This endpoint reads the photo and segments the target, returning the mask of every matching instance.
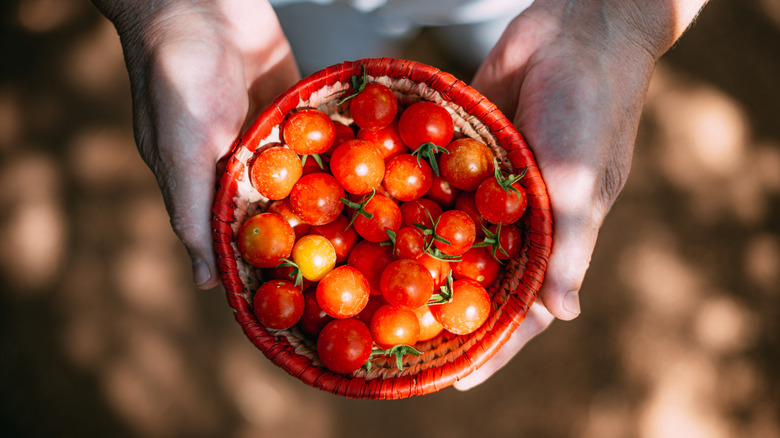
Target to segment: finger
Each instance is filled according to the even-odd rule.
[[[463,379],[458,381],[453,385],[457,390],[465,391],[480,385],[508,363],[525,345],[529,341],[548,327],[555,318],[539,302],[535,302],[529,309],[526,319],[522,322],[516,331],[511,336],[507,342],[495,355],[479,368]]]

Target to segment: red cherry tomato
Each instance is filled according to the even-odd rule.
[[[255,314],[258,319],[266,328],[279,330],[289,328],[296,324],[301,318],[304,312],[304,298],[302,293],[292,282],[284,280],[272,280],[262,284],[255,293],[253,300],[253,307]]]
[[[422,255],[425,249],[425,240],[421,231],[415,227],[403,227],[398,230],[395,239],[395,243],[393,247],[393,253],[396,259],[415,259]]]
[[[354,228],[360,236],[369,241],[376,242],[382,242],[388,240],[389,236],[387,230],[397,231],[400,227],[401,221],[401,215],[399,207],[390,199],[384,196],[376,194],[369,201],[363,209],[373,217],[369,218],[358,214],[353,223]]]
[[[303,155],[321,154],[327,151],[331,147],[334,142],[335,136],[335,127],[333,122],[328,115],[318,110],[311,108],[305,108],[294,112],[287,116],[281,127],[281,136],[285,144],[298,154]]]
[[[329,315],[340,319],[352,317],[358,314],[367,304],[370,292],[368,282],[364,275],[357,269],[348,265],[343,265],[333,269],[319,281],[316,291],[317,300],[321,308]]]
[[[354,318],[337,319],[327,324],[320,333],[317,342],[317,352],[320,359],[327,368],[336,373],[351,373],[362,367],[370,357],[373,343],[370,331],[366,325]]]
[[[391,246],[387,245],[380,245],[379,243],[363,240],[358,242],[349,255],[347,264],[360,270],[367,279],[371,288],[371,294],[380,294],[380,281],[381,275],[387,265],[391,263],[394,259]]]
[[[476,228],[474,223],[470,216],[464,212],[459,210],[447,210],[440,215],[436,230],[436,234],[450,242],[446,243],[438,240],[434,240],[434,245],[443,253],[449,255],[459,255],[465,253],[472,245],[476,237]]]
[[[432,183],[430,188],[423,197],[434,201],[442,207],[452,207],[460,191],[452,186],[447,180],[434,174],[432,178]]]
[[[360,129],[357,133],[357,138],[371,142],[380,153],[386,161],[395,156],[404,153],[408,150],[407,146],[402,141],[398,132],[398,122],[395,118],[387,127],[375,130]]]
[[[332,175],[324,173],[312,173],[301,177],[293,187],[290,196],[290,205],[292,209],[303,221],[312,225],[322,225],[334,221],[342,212],[344,205],[341,199],[345,194],[343,188]]]
[[[426,101],[421,101],[411,105],[402,112],[399,121],[399,133],[402,140],[410,149],[416,149],[421,145],[425,143],[431,142],[438,146],[445,147],[452,140],[454,133],[454,127],[451,115],[445,108],[435,103]]]
[[[494,154],[488,146],[479,141],[466,137],[451,142],[447,147],[448,153],[442,153],[440,169],[442,177],[454,187],[461,190],[474,191],[486,179],[494,175]]]
[[[363,129],[370,130],[374,130],[383,128],[389,125],[396,117],[398,108],[398,101],[392,90],[388,87],[379,83],[369,83],[355,96],[350,101],[350,113],[356,125]]]
[[[460,192],[455,202],[454,209],[463,211],[469,215],[475,224],[476,232],[476,236],[481,238],[484,234],[482,227],[487,225],[487,223],[478,211],[476,207],[475,198],[475,192],[466,191]]]
[[[476,281],[484,287],[487,288],[497,279],[501,269],[501,264],[497,259],[493,257],[489,248],[485,247],[473,247],[463,254],[460,261],[452,265],[452,273],[454,279],[471,279]]]
[[[386,190],[396,199],[403,201],[409,201],[420,198],[428,192],[433,182],[433,173],[429,164],[423,160],[418,160],[417,157],[410,154],[400,154],[390,159],[385,166],[385,170],[383,184]]]
[[[282,199],[271,202],[265,212],[275,213],[281,215],[293,229],[295,234],[296,240],[308,234],[311,226],[303,221],[298,215],[293,212],[289,202],[289,198]]]
[[[415,227],[415,223],[422,225],[427,228],[432,228],[434,220],[438,219],[442,212],[442,207],[434,201],[424,198],[418,199],[401,204],[399,208],[402,215],[402,227]]]
[[[513,223],[520,219],[524,213],[527,205],[526,192],[519,182],[512,184],[510,190],[506,190],[497,182],[496,178],[492,177],[485,180],[478,188],[475,195],[476,206],[480,214],[488,221],[495,224],[500,224],[504,225]]]
[[[416,315],[417,315],[420,327],[420,334],[418,338],[418,342],[427,341],[432,339],[438,335],[443,331],[443,327],[434,317],[430,310],[430,306],[424,305],[413,310]]]
[[[428,268],[418,261],[409,259],[400,259],[389,264],[382,273],[380,280],[380,291],[389,304],[405,307],[413,309],[427,303],[433,293],[434,283]]]
[[[344,142],[333,151],[330,161],[330,168],[333,175],[347,192],[359,195],[369,193],[382,182],[385,171],[385,163],[382,156],[370,142],[356,139]]]
[[[288,196],[293,186],[302,175],[302,168],[301,161],[297,154],[292,150],[282,146],[272,146],[260,152],[250,165],[249,174],[251,183],[260,194],[270,200],[278,200]]]
[[[485,288],[475,281],[468,279],[453,281],[453,290],[452,301],[442,304],[429,306],[433,315],[448,332],[458,335],[470,334],[479,329],[489,316],[491,309],[490,297]]]
[[[388,304],[387,302],[381,294],[375,294],[370,296],[367,304],[364,308],[356,317],[359,320],[365,324],[370,327],[371,319],[378,308]]]
[[[307,336],[315,340],[321,331],[333,318],[321,309],[316,299],[316,294],[314,290],[309,290],[303,293],[304,299],[304,311],[302,316],[298,323],[298,328]]]
[[[280,259],[290,257],[295,240],[295,235],[292,228],[280,215],[273,213],[262,213],[246,220],[239,229],[237,235],[237,246],[243,258],[252,265],[263,268],[270,268],[280,263]]]
[[[347,260],[348,255],[357,243],[360,238],[354,228],[348,226],[350,221],[346,216],[340,215],[337,219],[330,223],[311,227],[310,233],[326,237],[332,244],[336,252],[336,263],[339,264]]]
[[[382,349],[387,349],[397,345],[413,345],[417,342],[420,332],[420,327],[419,320],[415,312],[411,309],[388,304],[376,310],[370,322],[370,330],[374,340]]]
[[[519,253],[522,246],[522,240],[523,238],[521,229],[516,224],[511,224],[507,225],[502,225],[498,237],[498,241],[502,250],[496,251],[496,257],[501,260],[506,260],[514,258]],[[494,225],[489,227],[489,230],[495,233],[498,227]]]
[[[451,264],[447,261],[435,258],[426,253],[417,258],[416,260],[424,265],[429,272],[434,281],[434,290],[438,290],[439,288],[447,283],[448,276],[451,271]]]

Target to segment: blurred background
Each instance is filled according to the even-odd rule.
[[[556,322],[487,383],[465,394],[449,389],[427,396],[395,402],[346,400],[308,387],[273,366],[242,334],[220,288],[205,292],[192,288],[188,255],[172,233],[155,179],[137,154],[132,134],[129,87],[119,42],[112,26],[88,2],[75,0],[4,0],[0,48],[0,435],[11,437],[359,437],[467,437],[780,437],[780,120],[780,0],[719,0],[707,6],[694,28],[658,63],[639,132],[633,170],[625,189],[605,223],[582,292],[582,316],[571,322]],[[406,56],[450,70],[468,82],[471,71],[449,61],[423,31]]]

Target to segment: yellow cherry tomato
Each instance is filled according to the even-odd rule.
[[[291,258],[297,264],[299,271],[304,278],[311,281],[319,281],[335,267],[336,259],[336,252],[332,244],[326,237],[318,235],[306,235],[297,241],[292,250]]]

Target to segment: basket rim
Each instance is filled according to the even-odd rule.
[[[212,219],[213,238],[218,264],[229,305],[248,338],[275,364],[310,386],[351,398],[401,398],[432,393],[449,386],[468,375],[494,356],[524,319],[542,284],[552,245],[552,216],[546,186],[530,149],[521,135],[495,105],[473,88],[451,75],[434,67],[414,61],[391,58],[366,58],[330,66],[302,79],[275,99],[234,142],[224,172],[220,175]],[[514,167],[528,165],[524,185],[527,189],[529,230],[526,267],[513,285],[496,326],[481,339],[452,361],[441,366],[425,369],[416,374],[403,374],[394,378],[374,379],[338,374],[312,364],[311,359],[299,354],[286,338],[267,331],[257,320],[244,295],[244,286],[241,280],[231,244],[234,240],[232,227],[237,181],[244,171],[245,165],[235,154],[241,147],[253,152],[289,112],[325,86],[337,82],[348,82],[352,76],[364,73],[369,75],[423,83],[446,99],[477,118],[487,127]]]

